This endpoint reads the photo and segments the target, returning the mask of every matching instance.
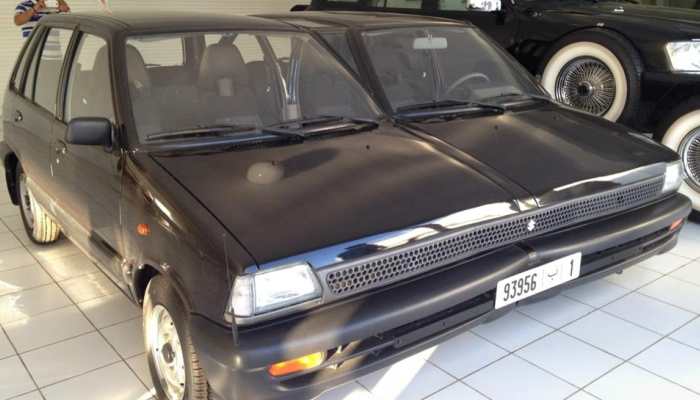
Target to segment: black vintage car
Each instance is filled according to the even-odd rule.
[[[494,48],[483,46],[514,90],[523,90],[522,104],[471,104],[451,108],[456,122],[443,128],[463,137],[465,126],[472,126],[473,146],[433,136],[410,123],[389,119],[337,58],[310,34],[287,23],[250,17],[159,12],[152,14],[50,16],[41,20],[20,56],[5,96],[3,115],[4,141],[0,146],[10,197],[19,208],[30,239],[48,246],[63,233],[88,254],[142,308],[147,359],[160,400],[307,399],[341,383],[377,369],[511,310],[516,304],[613,273],[672,248],[690,210],[689,200],[678,192],[682,168],[675,153],[604,122],[536,99],[537,87]],[[464,26],[436,26],[438,36],[420,35],[411,46],[422,49],[456,45],[444,28],[463,36]],[[407,103],[416,117],[430,111],[439,119],[445,111]],[[494,153],[510,163],[488,166]],[[494,152],[480,151],[479,138]]]
[[[687,179],[681,191],[690,197],[696,210],[700,211],[700,10],[641,5],[629,0],[612,1],[582,0],[312,0],[309,10],[354,10],[409,13],[469,21],[484,31],[512,54],[532,73],[541,77],[541,83],[556,100],[575,108],[625,124],[639,131],[654,133],[654,138],[680,153],[684,162]]]

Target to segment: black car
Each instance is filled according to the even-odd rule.
[[[312,0],[310,7],[298,7],[313,10],[353,10],[409,13],[469,21],[485,32],[506,49],[533,74],[541,77],[541,83],[556,100],[575,108],[625,124],[638,131],[654,133],[654,138],[682,154],[687,178],[681,191],[692,199],[695,210],[700,211],[700,10],[696,10],[635,4],[632,0],[609,1],[581,0]]]
[[[5,140],[0,146],[11,200],[18,206],[30,239],[46,246],[64,234],[88,255],[143,309],[145,352],[160,400],[307,399],[344,382],[387,365],[511,310],[518,303],[613,273],[673,247],[691,207],[687,198],[678,193],[682,169],[676,153],[585,115],[521,98],[533,112],[475,104],[451,111],[459,117],[451,128],[463,132],[462,119],[488,113],[493,119],[473,120],[474,138],[500,142],[499,156],[520,162],[513,171],[486,165],[487,153],[439,140],[410,123],[389,119],[337,58],[310,34],[287,23],[251,17],[160,12],[153,14],[47,16],[40,22],[22,52],[7,90],[2,116]],[[505,63],[498,68],[523,90],[535,90],[528,76]],[[428,49],[450,44],[453,39],[421,36],[414,45]],[[518,147],[509,140],[521,135]]]

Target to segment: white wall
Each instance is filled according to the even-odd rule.
[[[308,0],[176,0],[109,0],[110,6],[115,12],[122,10],[142,10],[146,12],[157,12],[165,9],[190,11],[194,10],[224,13],[249,14],[267,12],[281,12],[288,11],[294,4],[303,3],[308,3]],[[0,7],[0,108],[2,111],[2,97],[17,56],[23,43],[20,34],[19,28],[13,24],[14,11],[16,4],[21,0],[2,0]],[[101,9],[97,0],[67,0],[73,12],[90,11],[97,11]]]

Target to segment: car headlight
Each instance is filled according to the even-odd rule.
[[[231,313],[237,317],[252,317],[306,302],[321,297],[321,286],[310,265],[303,263],[298,263],[261,272],[239,276],[235,279],[229,307]]]
[[[662,191],[665,194],[677,191],[680,187],[684,179],[684,175],[682,163],[678,160],[677,162],[669,163],[667,165],[665,176],[664,185]]]
[[[700,72],[700,40],[698,41],[670,42],[666,46],[666,52],[670,62],[671,68],[675,71]]]

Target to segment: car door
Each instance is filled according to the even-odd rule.
[[[15,108],[12,112],[13,129],[8,132],[8,142],[17,151],[22,166],[32,185],[35,197],[44,205],[48,205],[48,201],[52,196],[53,179],[50,162],[50,153],[52,136],[51,131],[56,112],[56,104],[59,76],[72,33],[70,29],[48,28],[36,34],[33,38],[37,43],[26,76],[21,98],[14,103]]]
[[[432,15],[453,19],[471,22],[490,36],[504,48],[510,48],[516,44],[516,40],[518,20],[516,17],[516,10],[512,2],[508,0],[439,0],[433,5],[436,9]]]
[[[80,32],[77,37],[72,58],[69,62],[65,76],[61,118],[57,119],[53,130],[54,134],[52,167],[60,187],[60,205],[67,221],[74,240],[117,277],[121,275],[119,270],[121,241],[120,206],[121,180],[121,152],[119,146],[92,146],[68,144],[65,140],[69,122],[75,118],[86,117],[106,118],[115,124],[116,120],[113,102],[108,41],[98,36]]]

